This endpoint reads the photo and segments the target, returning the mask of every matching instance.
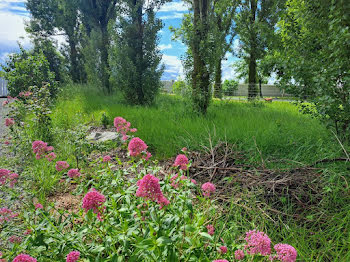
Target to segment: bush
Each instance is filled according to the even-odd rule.
[[[229,96],[233,96],[235,91],[238,89],[238,82],[234,80],[225,80],[222,87],[223,89],[224,95]]]
[[[2,67],[5,72],[4,76],[7,81],[8,79],[8,91],[11,96],[18,96],[22,92],[27,91],[29,87],[34,86],[40,87],[45,83],[49,83],[50,89],[50,93],[51,97],[56,96],[57,92],[57,85],[55,81],[55,74],[49,70],[49,63],[42,52],[36,54],[30,51],[27,51],[20,47],[20,53],[10,55],[9,59],[7,60],[5,65]]]
[[[180,79],[175,82],[172,87],[172,92],[177,95],[185,96],[190,95],[191,89],[191,87],[190,86],[186,84],[186,82]]]

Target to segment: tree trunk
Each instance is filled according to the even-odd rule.
[[[259,85],[260,97],[263,98],[262,89],[262,81],[263,80],[259,79]]]
[[[138,104],[144,104],[145,102],[144,98],[143,83],[143,33],[142,12],[142,5],[139,0],[134,0],[134,4],[137,9],[137,15],[136,20],[135,22],[137,26],[136,45],[136,59],[135,63],[136,67],[136,74],[137,74],[136,78],[137,80],[135,84],[136,84],[136,91]]]
[[[200,42],[205,41],[205,37],[207,32],[207,21],[208,0],[193,0],[194,14],[194,37],[192,45],[193,59],[192,86],[193,91],[192,96],[195,111],[200,112],[198,113],[206,114],[210,99],[209,80],[209,74],[204,60],[202,56],[201,57]]]
[[[218,59],[216,62],[215,76],[214,93],[214,97],[222,99],[223,95],[222,86],[222,78],[221,80],[222,74],[222,63],[221,59]]]
[[[257,1],[255,0],[250,0],[251,6],[250,24],[251,30],[250,28],[251,33],[250,38],[250,49],[249,66],[248,81],[249,85],[248,92],[248,99],[253,99],[258,95],[257,84],[256,86],[257,78],[257,66],[256,57],[257,39],[255,27],[256,14],[257,6]]]
[[[70,54],[70,64],[71,62],[70,70],[70,74],[73,82],[78,83],[76,82],[80,82],[80,73],[78,59],[78,53],[76,47],[75,41],[70,37],[68,35],[69,40]]]
[[[108,33],[107,24],[101,26],[101,35],[102,33],[101,40],[101,44],[100,48],[101,56],[101,70],[102,82],[103,86],[109,95],[111,93],[111,89],[109,80],[110,78],[110,71],[108,58],[108,54],[109,40]]]

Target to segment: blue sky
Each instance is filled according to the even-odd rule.
[[[188,12],[188,7],[184,5],[182,1],[178,0],[173,0],[175,1],[165,4],[159,11],[157,16],[163,20],[164,27],[160,32],[160,48],[163,54],[163,62],[166,68],[162,79],[167,80],[176,79],[183,74],[183,69],[181,61],[181,56],[186,52],[186,47],[180,41],[171,41],[172,34],[169,30],[169,26],[180,27],[182,16]],[[20,40],[25,47],[29,47],[30,43],[24,29],[24,22],[29,19],[29,15],[25,8],[25,0],[0,0],[0,63],[2,63],[8,54],[18,51],[17,41]],[[231,67],[232,62],[234,59],[231,55],[227,55],[227,60],[223,61],[223,79],[229,79],[234,77],[234,71]],[[234,45],[238,45],[238,41],[235,41]],[[64,41],[64,39],[60,39],[60,41]]]

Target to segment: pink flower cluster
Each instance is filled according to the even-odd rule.
[[[276,250],[277,255],[272,258],[274,259],[278,259],[279,261],[286,262],[295,262],[297,257],[297,252],[295,248],[293,246],[286,244],[279,243],[274,246],[275,252]]]
[[[245,255],[243,250],[236,250],[234,254],[235,255],[235,259],[237,260],[241,260],[244,259]]]
[[[107,155],[103,157],[103,161],[104,163],[109,162],[113,159],[108,155]]]
[[[210,195],[216,191],[216,189],[215,185],[209,182],[208,182],[202,185],[203,196],[204,195],[206,197],[210,197]]]
[[[224,254],[225,254],[229,251],[228,250],[226,246],[221,246],[219,249],[219,253]]]
[[[0,208],[0,224],[1,224],[6,221],[7,222],[14,218],[18,216],[18,213],[15,213],[11,210],[7,208]]]
[[[17,182],[19,175],[15,173],[13,173],[9,170],[5,169],[0,169],[0,185],[6,185],[4,184],[9,183],[9,185],[8,186],[12,188]]]
[[[34,258],[28,255],[24,254],[19,254],[21,255],[16,256],[13,261],[14,262],[36,262],[38,261]]]
[[[80,252],[78,251],[73,251],[69,253],[66,258],[66,262],[75,262],[79,260],[80,258]]]
[[[58,172],[62,171],[69,168],[69,164],[65,161],[58,161],[57,160],[56,165],[55,167]]]
[[[12,235],[14,236],[10,236],[8,240],[10,243],[21,243],[22,242],[22,238],[18,236]]]
[[[35,155],[37,160],[41,159],[44,155],[49,161],[55,160],[56,156],[52,151],[55,149],[51,146],[48,146],[48,144],[42,141],[38,140],[32,143],[32,148],[33,152]],[[50,152],[52,153],[49,153]]]
[[[163,194],[160,187],[159,180],[159,179],[150,174],[146,174],[142,179],[137,182],[138,189],[136,193],[136,196],[146,198],[144,199],[149,200],[157,202],[160,206],[160,208],[169,204],[170,204],[170,202]]]
[[[118,133],[122,134],[122,138],[124,141],[128,139],[127,133],[133,133],[137,132],[137,129],[135,128],[129,128],[131,127],[131,123],[125,120],[124,118],[120,117],[116,117],[114,120],[114,125],[116,128]]]
[[[189,161],[185,154],[180,154],[176,157],[175,161],[174,166],[178,167],[182,170],[187,170],[188,168]]]
[[[35,207],[36,211],[38,209],[43,209],[43,205],[41,203],[37,203],[36,205],[35,203]]]
[[[94,213],[97,214],[99,220],[102,220],[101,217],[102,210],[101,207],[105,202],[106,200],[105,196],[99,192],[95,189],[93,189],[85,195],[83,199],[83,203],[82,206],[85,210],[87,213],[89,210],[93,210]]]
[[[32,95],[32,92],[28,91],[24,92],[23,91],[19,93],[19,96],[22,97],[28,97]]]
[[[152,156],[147,150],[148,147],[145,142],[141,139],[137,137],[134,138],[130,140],[129,145],[128,144],[129,155],[133,157],[138,157],[142,155],[143,153],[143,158],[147,160]]]
[[[10,127],[15,124],[15,122],[13,118],[6,118],[5,121],[5,125],[6,127]]]
[[[5,100],[4,102],[3,100],[2,106],[7,106],[5,105],[9,104],[9,100]]]
[[[269,237],[263,232],[258,231],[254,230],[251,230],[246,233],[246,235],[245,239],[247,243],[244,247],[248,254],[254,255],[255,254],[260,254],[265,256],[271,254],[271,241]]]
[[[81,172],[80,174],[79,169],[70,169],[67,174],[68,176],[68,177],[72,178],[76,178],[81,176]]]
[[[206,227],[209,235],[213,236],[215,232],[215,229],[213,225],[212,224],[208,224],[210,225],[206,225],[208,226]]]

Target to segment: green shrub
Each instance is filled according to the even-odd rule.
[[[41,86],[45,83],[49,83],[50,89],[50,94],[53,98],[57,93],[57,84],[55,81],[55,74],[49,70],[49,63],[42,52],[35,54],[30,51],[27,51],[22,48],[21,49],[20,53],[10,55],[4,66],[2,66],[5,72],[4,76],[7,81],[8,79],[8,88],[10,96],[18,96],[22,92],[27,91],[29,87],[34,86]]]
[[[180,79],[175,82],[172,87],[172,92],[177,95],[186,96],[188,96],[189,95],[191,91],[191,87],[184,81]]]
[[[235,91],[238,89],[238,82],[235,80],[225,80],[222,87],[223,89],[224,95],[229,96],[233,96]]]

